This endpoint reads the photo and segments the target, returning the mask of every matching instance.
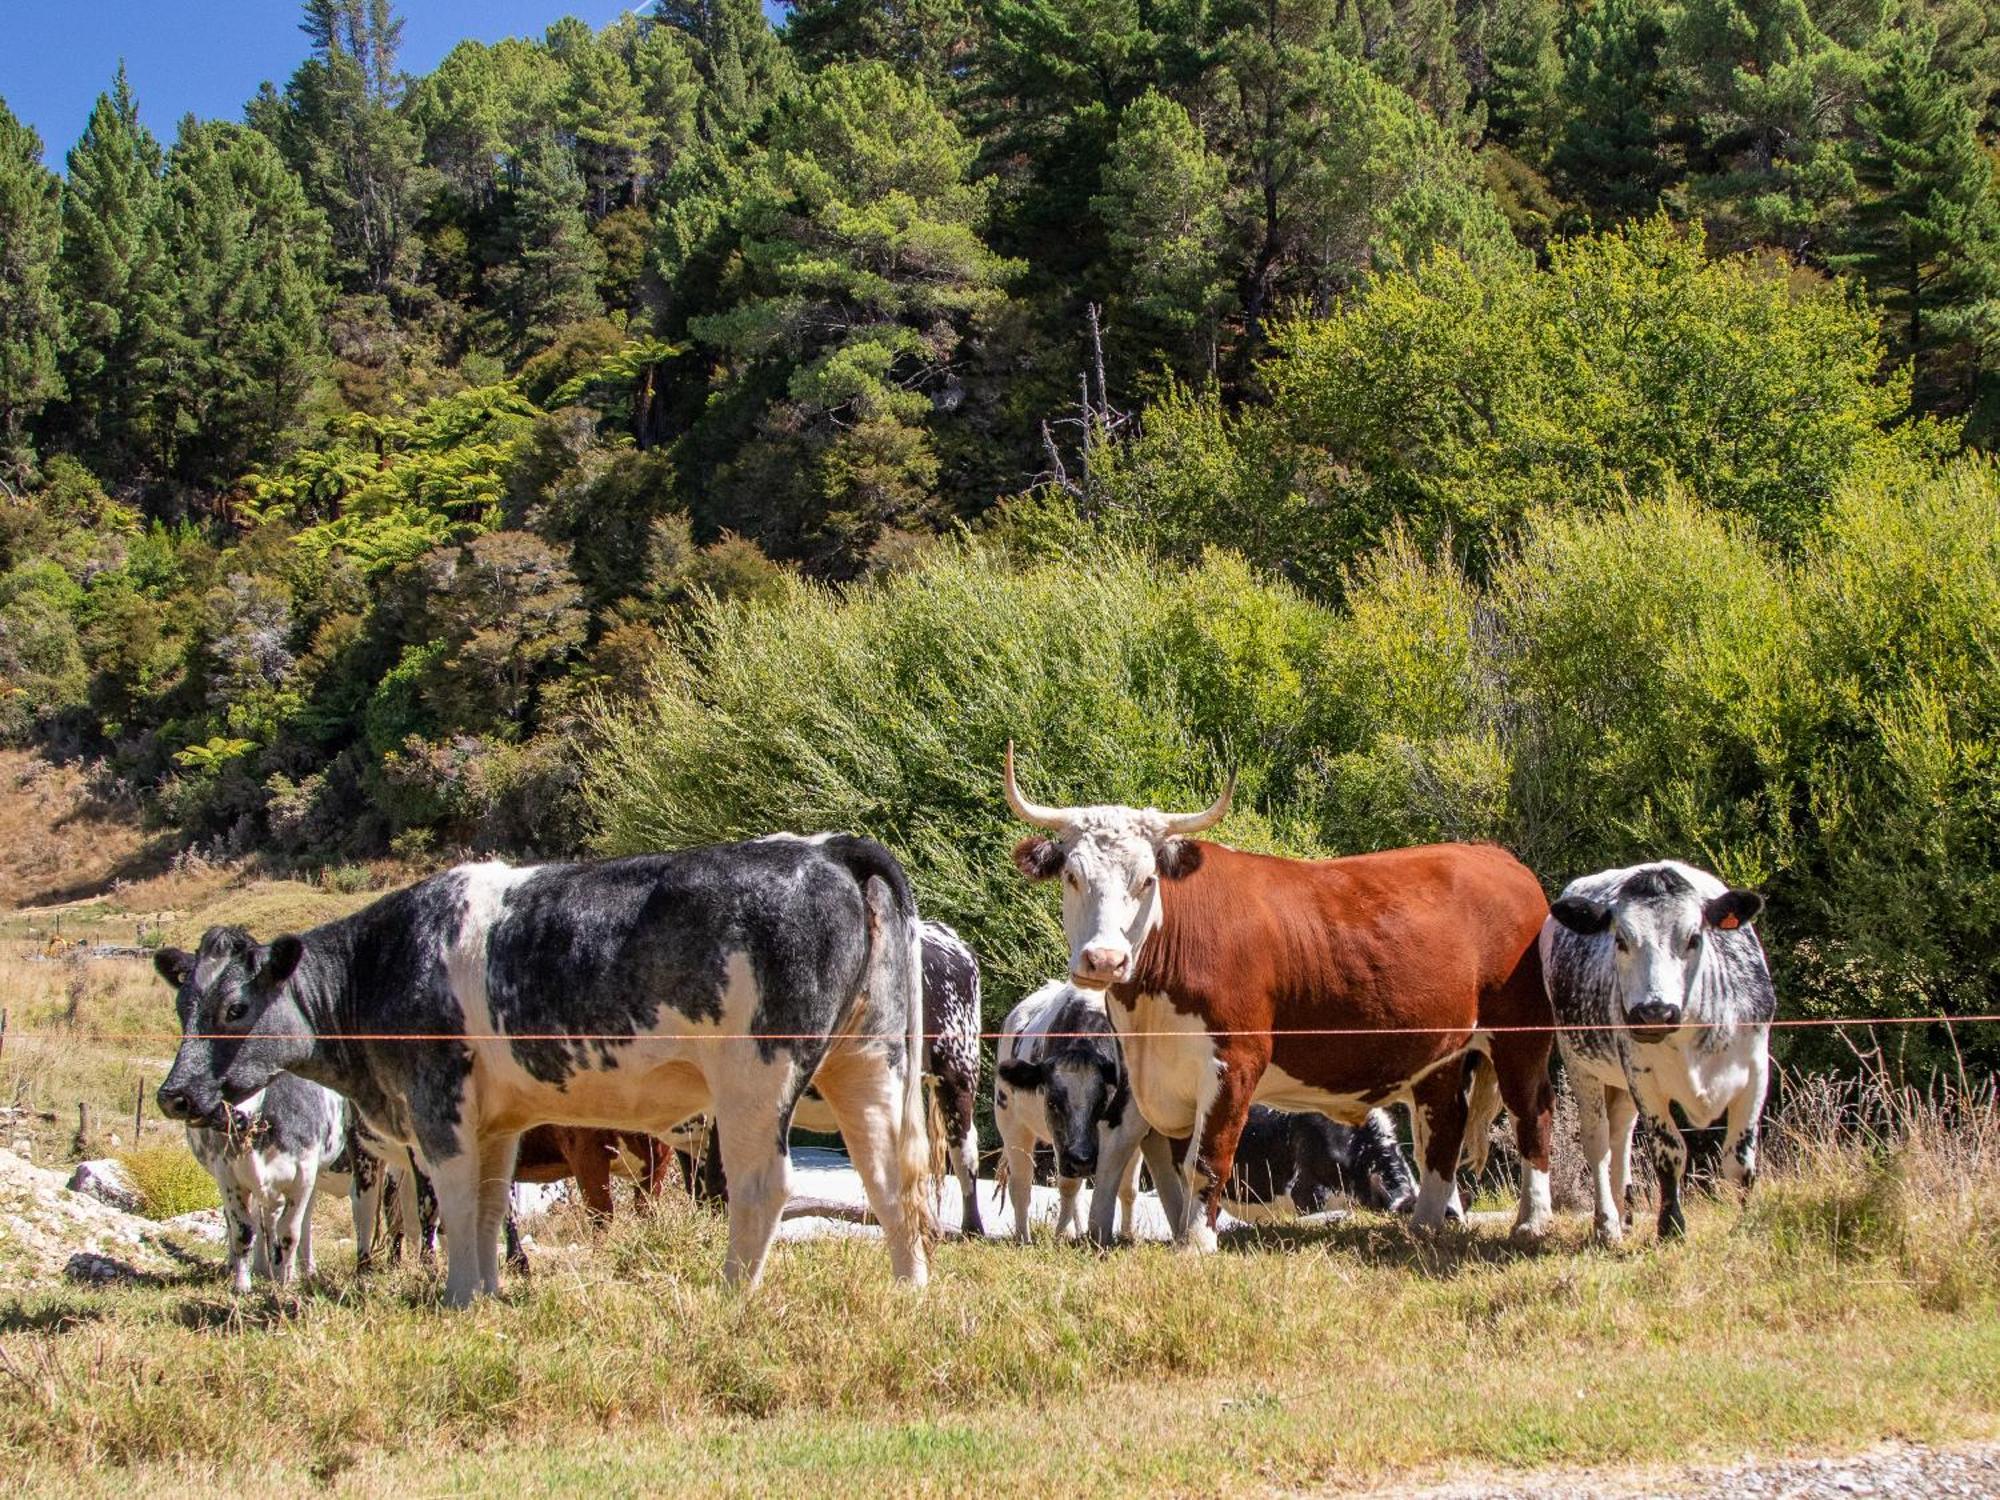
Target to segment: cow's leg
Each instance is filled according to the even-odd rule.
[[[1768,1085],[1769,1071],[1760,1047],[1751,1081],[1731,1100],[1728,1107],[1722,1166],[1725,1177],[1745,1193],[1753,1186],[1757,1172],[1760,1126]]]
[[[251,1285],[251,1264],[253,1247],[258,1241],[253,1209],[242,1188],[233,1181],[222,1181],[220,1185],[228,1237],[228,1268],[232,1289],[239,1294],[248,1293]]]
[[[1029,1225],[1034,1175],[1034,1139],[1009,1110],[999,1119],[1007,1190],[1014,1219],[1016,1240],[1024,1244],[1030,1241]]]
[[[467,1307],[483,1288],[480,1248],[481,1230],[482,1165],[477,1141],[469,1131],[460,1133],[460,1150],[448,1157],[439,1157],[427,1151],[428,1179],[437,1202],[438,1216],[446,1242],[446,1304],[453,1307]]]
[[[1654,1148],[1654,1164],[1659,1186],[1660,1200],[1657,1230],[1660,1239],[1677,1238],[1685,1234],[1686,1224],[1681,1198],[1688,1159],[1688,1149],[1684,1138],[1673,1117],[1670,1095],[1654,1083],[1650,1073],[1636,1073],[1632,1079],[1634,1095],[1650,1126]]]
[[[1535,1245],[1546,1237],[1552,1224],[1550,1180],[1553,1090],[1548,1071],[1554,1038],[1546,1031],[1504,1032],[1492,1037],[1490,1062],[1496,1071],[1501,1099],[1514,1120],[1521,1167],[1520,1200],[1511,1236],[1517,1244]]]
[[[1607,1087],[1607,1108],[1611,1155],[1611,1185],[1615,1209],[1625,1230],[1631,1228],[1634,1193],[1631,1169],[1631,1153],[1638,1111],[1637,1103],[1629,1090],[1623,1087]]]
[[[1608,1096],[1612,1091],[1596,1079],[1572,1070],[1578,1107],[1580,1145],[1593,1174],[1594,1234],[1605,1245],[1616,1244],[1622,1237],[1623,1205],[1615,1188],[1612,1171],[1613,1151]]]
[[[1119,1211],[1123,1235],[1129,1239],[1139,1163],[1138,1145],[1147,1128],[1135,1109],[1128,1105],[1124,1122],[1115,1130],[1100,1124],[1098,1128],[1099,1143],[1098,1168],[1091,1197],[1089,1231],[1092,1241],[1101,1246],[1114,1243],[1114,1210]]]
[[[1442,1231],[1449,1211],[1457,1202],[1456,1178],[1468,1116],[1467,1094],[1462,1067],[1450,1063],[1434,1068],[1411,1087],[1413,1139],[1418,1145],[1421,1178],[1411,1224],[1412,1232],[1425,1237]]]
[[[504,1230],[511,1221],[511,1192],[520,1136],[517,1132],[487,1135],[481,1142],[477,1233],[478,1266],[481,1290],[490,1296],[500,1293],[501,1244]]]
[[[974,1091],[968,1086],[954,1085],[947,1092],[944,1113],[949,1133],[953,1171],[961,1190],[961,1232],[969,1236],[983,1236],[984,1228],[978,1203],[977,1180],[979,1152]]]
[[[1082,1227],[1078,1220],[1077,1205],[1083,1179],[1074,1177],[1058,1177],[1059,1210],[1054,1234],[1059,1241]]]
[[[1171,1140],[1160,1132],[1149,1129],[1142,1138],[1139,1151],[1155,1185],[1170,1230],[1177,1230],[1187,1211],[1187,1201],[1181,1174],[1173,1160]]]
[[[292,1282],[299,1267],[302,1244],[308,1232],[308,1224],[314,1192],[314,1172],[302,1167],[291,1195],[273,1194],[274,1203],[271,1215],[272,1241],[272,1279],[280,1286]]]
[[[882,1226],[895,1278],[923,1285],[929,1277],[918,1188],[904,1181],[903,1138],[906,1092],[899,1068],[872,1047],[842,1046],[820,1066],[815,1081],[833,1112],[851,1159],[862,1180],[871,1211]]]
[[[532,1267],[521,1240],[515,1216],[510,1210],[506,1215],[503,1231],[503,1259],[509,1270],[523,1277],[530,1276]]]
[[[729,1057],[716,1056],[708,1080],[714,1102],[714,1131],[711,1148],[718,1137],[726,1177],[729,1242],[723,1271],[727,1283],[748,1293],[756,1287],[789,1194],[789,1128],[794,1105],[803,1085],[799,1062],[785,1053],[768,1062],[731,1050]],[[843,1131],[851,1153],[856,1151],[856,1134]]]
[[[1241,1051],[1221,1057],[1214,1091],[1199,1115],[1187,1160],[1187,1180],[1190,1199],[1186,1216],[1194,1218],[1185,1241],[1188,1247],[1201,1252],[1214,1251],[1224,1189],[1232,1174],[1235,1152],[1259,1082],[1269,1059],[1266,1052]]]
[[[350,1181],[349,1198],[355,1233],[357,1273],[365,1273],[373,1269],[377,1250],[377,1228],[389,1175],[385,1163],[354,1146],[353,1171]]]
[[[596,1130],[572,1129],[559,1132],[567,1165],[575,1179],[590,1222],[600,1227],[612,1218],[613,1206],[610,1185],[611,1147],[609,1138]]]

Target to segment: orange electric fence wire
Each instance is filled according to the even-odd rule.
[[[726,1033],[701,1031],[685,1033],[545,1032],[497,1033],[315,1032],[314,1040],[362,1043],[499,1042],[513,1043],[580,1042],[618,1043],[708,1041],[805,1042],[825,1040],[825,1033]],[[1652,1030],[1613,1023],[1553,1025],[1214,1029],[1202,1031],[1117,1031],[1120,1040],[1213,1037],[1332,1037],[1579,1032]],[[147,1042],[297,1040],[297,1033],[94,1032],[74,1030],[7,1030],[8,1038],[96,1042],[135,1041]],[[2000,1012],[1959,1016],[1833,1017],[1778,1018],[1764,1024],[1776,1029],[1929,1025],[1953,1026],[2000,1023]],[[1708,1029],[1739,1024],[1734,1022],[1687,1022],[1673,1029]],[[1102,1033],[1035,1033],[1050,1039],[1092,1039]],[[1001,1040],[1021,1034],[1001,1031],[976,1032],[980,1040]],[[924,1040],[940,1040],[946,1033],[924,1033]]]

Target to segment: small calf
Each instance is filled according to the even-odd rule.
[[[1725,1115],[1724,1175],[1747,1190],[1755,1175],[1760,1118],[1769,1082],[1769,1030],[1777,1004],[1764,952],[1751,924],[1765,904],[1760,894],[1730,888],[1711,873],[1674,861],[1606,871],[1574,881],[1553,905],[1540,940],[1545,979],[1559,1028],[1562,1051],[1578,1096],[1582,1147],[1595,1172],[1595,1233],[1607,1243],[1622,1237],[1635,1114],[1642,1110],[1653,1127],[1660,1192],[1658,1231],[1663,1238],[1685,1232],[1680,1193],[1689,1153],[1671,1108],[1678,1104],[1693,1128],[1704,1128]]]
[[[1413,1177],[1386,1112],[1373,1110],[1360,1125],[1349,1126],[1315,1113],[1289,1113],[1254,1105],[1239,1141],[1223,1201],[1230,1214],[1246,1222],[1320,1213],[1332,1198],[1342,1198],[1361,1206],[1397,1212],[1407,1211],[1414,1203]]]
[[[352,1203],[359,1263],[369,1262],[383,1175],[377,1162],[362,1157],[347,1102],[332,1091],[287,1073],[279,1073],[258,1093],[233,1107],[225,1129],[189,1126],[186,1133],[191,1151],[218,1183],[228,1228],[229,1271],[233,1288],[240,1294],[250,1289],[253,1249],[255,1270],[280,1286],[315,1272],[310,1215],[317,1192],[330,1189],[349,1193]]]
[[[1094,1179],[1089,1225],[1090,1239],[1102,1245],[1112,1240],[1114,1202],[1119,1206],[1119,1234],[1130,1237],[1139,1162],[1142,1154],[1164,1196],[1179,1197],[1179,1179],[1166,1138],[1150,1128],[1132,1102],[1121,1050],[1101,997],[1057,980],[1029,995],[1007,1015],[999,1048],[994,1097],[995,1117],[1004,1148],[1002,1173],[1014,1212],[1016,1239],[1026,1242],[1036,1145],[1053,1145],[1062,1203],[1055,1232],[1060,1236],[1079,1224],[1076,1199],[1084,1178]]]

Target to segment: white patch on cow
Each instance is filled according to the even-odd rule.
[[[449,985],[464,1014],[465,1033],[469,1036],[493,1036],[496,1030],[488,987],[488,948],[491,931],[503,912],[507,893],[538,873],[536,866],[514,867],[500,860],[457,867],[455,873],[463,880],[458,930],[444,953]],[[482,1053],[494,1050],[489,1047],[476,1049]]]
[[[1201,1018],[1176,1010],[1165,994],[1153,993],[1136,995],[1128,1006],[1110,995],[1107,1010],[1120,1037],[1134,1101],[1149,1124],[1169,1135],[1186,1136],[1192,1132],[1199,1114],[1213,1095],[1219,1080],[1219,1060],[1215,1043]]]
[[[1373,1107],[1359,1095],[1335,1093],[1317,1088],[1297,1078],[1274,1063],[1265,1069],[1255,1094],[1255,1103],[1294,1113],[1319,1113],[1346,1125],[1361,1125]]]
[[[1524,1165],[1521,1201],[1512,1235],[1517,1243],[1538,1243],[1548,1232],[1552,1218],[1550,1174],[1545,1170]]]

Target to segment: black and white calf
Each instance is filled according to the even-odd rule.
[[[1055,980],[1025,998],[1006,1016],[999,1045],[994,1096],[995,1119],[1004,1147],[1003,1172],[1014,1215],[1016,1239],[1027,1241],[1036,1145],[1053,1145],[1061,1198],[1056,1235],[1078,1228],[1077,1197],[1084,1178],[1094,1179],[1089,1218],[1090,1239],[1102,1245],[1112,1240],[1114,1204],[1120,1209],[1119,1232],[1129,1238],[1138,1170],[1142,1155],[1175,1223],[1181,1200],[1180,1180],[1167,1139],[1149,1127],[1132,1102],[1121,1049],[1100,995]]]
[[[1540,941],[1544,973],[1579,1106],[1581,1143],[1595,1174],[1595,1232],[1608,1243],[1623,1235],[1635,1110],[1644,1112],[1655,1133],[1661,1200],[1657,1231],[1664,1237],[1685,1231],[1680,1195],[1688,1151],[1671,1109],[1677,1104],[1695,1129],[1727,1116],[1722,1168],[1728,1178],[1747,1189],[1756,1174],[1759,1123],[1768,1085],[1770,1026],[1776,1001],[1762,945],[1750,924],[1764,907],[1761,895],[1728,887],[1713,874],[1674,861],[1603,871],[1572,882],[1552,907]]]
[[[921,1019],[918,917],[906,877],[889,851],[866,839],[839,835],[819,841],[765,840],[599,862],[516,867],[497,862],[459,867],[384,897],[353,916],[260,944],[239,928],[211,928],[196,953],[162,952],[158,966],[177,985],[184,1040],[158,1098],[167,1115],[209,1125],[286,1069],[345,1093],[375,1132],[411,1147],[437,1193],[448,1251],[447,1300],[458,1306],[499,1287],[499,1241],[520,1133],[539,1122],[663,1134],[703,1110],[717,1116],[730,1186],[727,1279],[742,1286],[757,1281],[788,1194],[787,1135],[799,1095],[815,1076],[839,1123],[900,1277],[924,1280],[923,1205],[928,1156],[919,1067]]]
[[[219,1186],[228,1233],[228,1261],[232,1285],[238,1293],[249,1291],[253,1264],[257,1273],[282,1286],[315,1272],[310,1213],[318,1192],[345,1191],[351,1198],[359,1263],[369,1263],[383,1178],[380,1163],[361,1152],[348,1103],[329,1088],[280,1072],[261,1090],[231,1108],[221,1129],[190,1125],[186,1132],[190,1150]]]
[[[1360,1125],[1350,1127],[1315,1113],[1290,1113],[1254,1105],[1238,1142],[1233,1169],[1223,1194],[1224,1205],[1234,1216],[1246,1222],[1320,1213],[1334,1197],[1377,1210],[1404,1211],[1414,1204],[1415,1184],[1386,1112],[1372,1110]]]

